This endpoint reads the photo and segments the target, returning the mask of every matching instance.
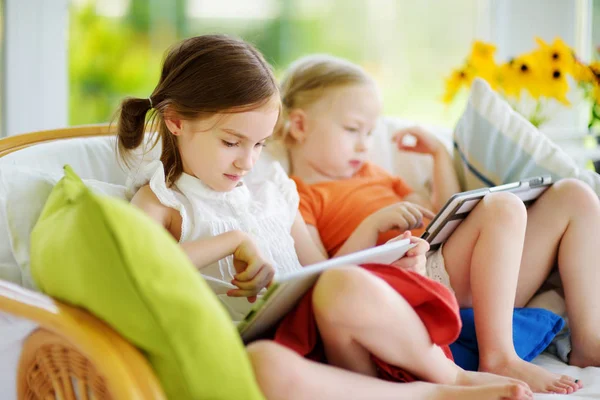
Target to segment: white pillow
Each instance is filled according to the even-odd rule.
[[[62,175],[62,166],[69,163],[82,179],[94,179],[115,184],[124,184],[127,172],[122,169],[117,160],[115,149],[116,149],[115,136],[104,136],[100,137],[84,137],[52,141],[37,144],[6,155],[0,158],[0,168],[7,166],[24,166],[55,174]]]
[[[9,240],[9,233],[4,209],[1,205],[5,203],[5,194],[0,189],[0,280],[3,280],[22,284],[21,273],[12,252]],[[1,177],[1,170],[0,171],[0,179]]]
[[[63,174],[51,173],[35,169],[16,166],[3,166],[0,170],[0,279],[11,281],[31,289],[36,289],[30,274],[29,265],[30,234],[38,218],[53,187],[61,178]],[[118,185],[87,179],[84,183],[99,193],[125,199],[125,186]]]
[[[384,117],[379,120],[378,126],[374,134],[374,144],[370,156],[371,160],[386,169],[393,174],[400,177],[415,191],[429,198],[432,193],[433,167],[433,160],[431,156],[407,151],[400,151],[392,141],[392,137],[398,130],[418,125],[428,132],[432,134],[442,142],[451,153],[452,149],[452,132],[450,129],[428,124],[417,123],[412,121],[394,117]]]
[[[574,160],[522,116],[516,112],[496,93],[492,90],[486,81],[478,78],[473,83],[467,107],[459,121],[454,133],[454,157],[455,169],[463,190],[470,190],[487,186],[493,186],[517,181],[523,178],[539,175],[551,175],[554,180],[569,177],[580,179],[588,184],[600,196],[600,175],[594,172],[581,169]]]

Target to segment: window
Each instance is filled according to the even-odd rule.
[[[600,0],[593,0],[592,7],[592,13],[591,20],[592,18],[591,35],[591,46],[590,53],[593,60],[600,60],[599,54],[600,40]]]
[[[377,81],[384,97],[385,113],[452,127],[462,110],[460,100],[448,107],[441,103],[444,77],[467,53],[481,26],[481,8],[488,2],[484,0],[421,1],[403,0],[258,0],[250,2],[241,0],[71,0],[69,38],[69,120],[71,124],[98,123],[110,120],[123,96],[147,97],[157,82],[163,52],[169,45],[182,38],[200,34],[218,32],[237,35],[255,44],[273,65],[279,77],[291,61],[303,55],[318,52],[325,52],[346,58],[363,66]]]
[[[0,88],[4,88],[6,87],[4,83],[5,76],[4,65],[4,51],[5,43],[4,36],[5,38],[4,28],[4,1],[0,0]],[[4,91],[0,89],[0,137],[6,136],[6,131],[4,115]]]

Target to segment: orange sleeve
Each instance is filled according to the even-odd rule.
[[[296,184],[300,199],[299,204],[299,210],[306,224],[316,226],[320,214],[319,210],[321,210],[319,198],[313,190],[300,179],[292,176],[292,178]]]
[[[393,182],[393,189],[398,196],[403,197],[407,196],[413,192],[413,190],[405,181],[398,177],[394,177],[392,178]]]
[[[396,194],[401,197],[404,197],[410,194],[414,191],[404,180],[396,176],[392,175],[384,169],[372,163],[365,163],[364,167],[360,170],[360,176],[365,177],[387,178],[391,180],[393,189]]]
[[[361,169],[357,172],[355,176],[369,178],[380,178],[393,177],[386,170],[370,162],[365,162]]]

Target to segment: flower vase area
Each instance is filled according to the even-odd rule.
[[[579,153],[587,157],[584,167],[600,173],[600,61],[585,63],[579,59],[573,50],[559,37],[550,44],[536,37],[536,48],[527,53],[521,54],[502,62],[497,62],[495,58],[496,47],[492,44],[480,41],[475,41],[468,56],[462,65],[454,69],[445,80],[445,91],[441,101],[447,104],[452,103],[463,88],[469,88],[474,78],[478,77],[484,79],[517,111],[543,132],[558,131],[572,131],[561,135],[570,137],[571,144],[574,140],[581,149]],[[560,116],[570,115],[572,118],[562,125],[570,128],[554,129]],[[556,143],[562,147],[560,138]],[[584,118],[576,118],[583,113]],[[587,121],[587,126],[582,122],[575,121]]]

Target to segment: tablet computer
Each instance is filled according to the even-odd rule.
[[[255,339],[272,327],[290,311],[307,291],[312,287],[321,273],[326,270],[351,264],[377,263],[390,264],[403,257],[408,250],[417,244],[410,244],[410,239],[402,239],[396,241],[314,264],[292,273],[288,274],[273,282],[265,294],[254,305],[242,321],[238,324],[237,328],[245,342]]]
[[[519,181],[494,187],[478,189],[459,193],[452,196],[429,224],[421,237],[429,242],[431,250],[435,250],[443,244],[477,204],[482,199],[489,193],[500,192],[505,191],[513,193],[523,200],[527,207],[532,203],[546,190],[552,185],[552,178],[549,176],[539,176],[537,177],[529,178]]]

